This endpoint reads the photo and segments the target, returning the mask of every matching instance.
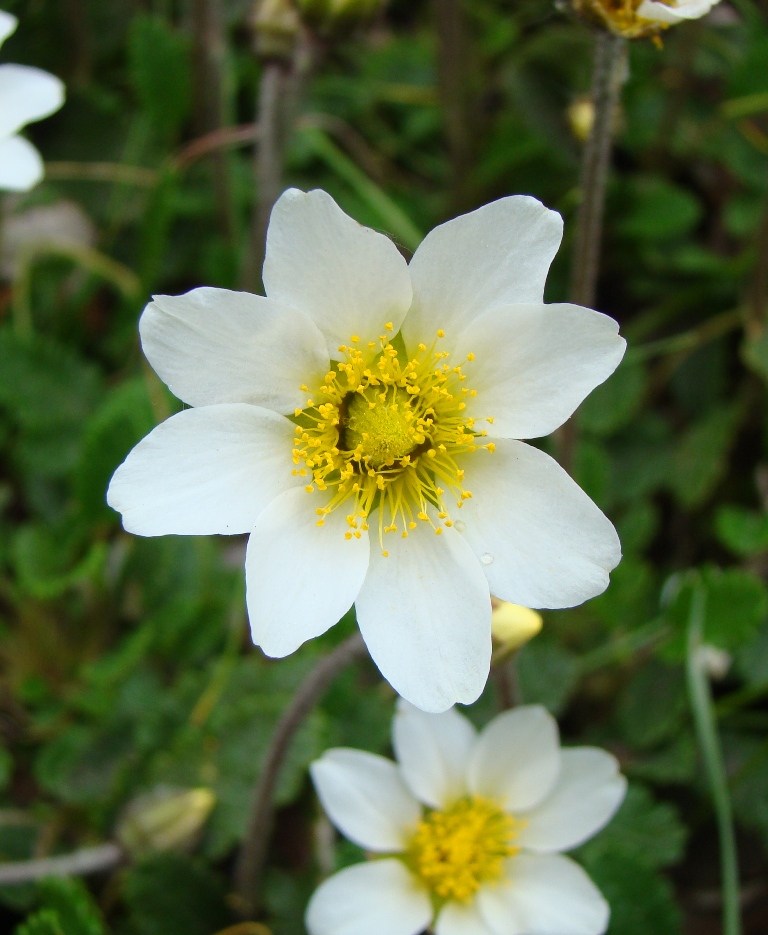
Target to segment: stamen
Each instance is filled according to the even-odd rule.
[[[423,521],[438,534],[453,524],[444,498],[448,497],[460,505],[472,495],[465,488],[457,457],[482,449],[493,453],[495,445],[480,442],[485,432],[474,429],[475,419],[464,416],[466,395],[475,396],[476,392],[461,385],[466,378],[461,365],[449,365],[450,352],[420,343],[414,356],[404,359],[388,338],[394,323],[386,322],[380,340],[360,349],[358,335],[351,335],[349,345],[338,346],[343,358],[327,372],[317,392],[308,396],[306,409],[295,411],[296,430],[293,449],[294,475],[308,476],[307,492],[328,491],[331,497],[317,512],[321,526],[329,513],[344,504],[350,529],[345,538],[359,537],[368,528],[368,516],[378,509],[377,527],[383,556],[385,533],[400,533],[404,538]],[[444,330],[438,329],[437,338],[444,337]]]

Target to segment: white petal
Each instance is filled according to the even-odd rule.
[[[568,858],[558,855],[546,856],[519,854],[506,862],[506,883],[481,889],[477,898],[482,915],[496,935],[603,935],[607,928],[610,912],[607,903],[582,868]]]
[[[310,766],[311,776],[324,809],[333,823],[345,836],[362,847],[375,852],[399,852],[406,849],[409,835],[413,832],[421,817],[421,808],[407,788],[395,764],[386,758],[355,749],[337,748],[328,751]]]
[[[25,192],[29,190],[42,180],[44,173],[44,167],[40,155],[33,145],[23,138],[18,136],[13,136],[7,139],[0,140],[0,190]]]
[[[303,383],[313,389],[319,386],[328,368],[329,360],[322,335],[305,315],[254,294],[207,287],[196,289],[182,296],[156,296],[141,315],[140,328],[143,350],[153,368],[176,396],[193,406],[232,402],[246,402],[287,414],[306,405],[308,394],[300,389]]]
[[[364,342],[377,339],[389,321],[397,332],[411,303],[412,292],[407,265],[395,246],[387,237],[361,225],[345,214],[328,194],[320,189],[306,193],[291,188],[283,194],[274,207],[269,225],[263,278],[267,295],[271,298],[299,309],[309,315],[327,339],[329,356],[339,360],[338,346],[350,344],[351,336],[356,335]]]
[[[408,348],[420,342],[431,343],[437,329],[446,330],[445,347],[449,349],[458,336],[474,318],[495,307],[521,303],[542,303],[547,272],[562,240],[562,220],[559,214],[546,208],[533,197],[519,195],[500,199],[442,225],[430,232],[417,250],[409,266],[415,299],[402,329]]]
[[[719,0],[678,0],[677,5],[672,6],[653,0],[643,0],[635,14],[640,18],[658,22],[673,24],[683,21],[702,17],[708,13]]]
[[[455,360],[464,360],[470,352],[476,359],[463,365],[470,385],[478,395],[467,400],[466,414],[480,420],[493,416],[493,426],[477,424],[497,437],[534,438],[547,435],[565,422],[587,395],[617,368],[627,344],[618,334],[618,323],[605,315],[573,304],[507,306],[496,309],[474,320],[458,339]]]
[[[549,796],[532,810],[521,816],[525,823],[514,844],[539,853],[550,853],[569,850],[576,847],[594,835],[610,821],[624,798],[626,791],[626,779],[620,774],[617,759],[600,748],[582,747],[561,750],[561,769],[555,786]]]
[[[468,763],[468,787],[473,794],[495,800],[510,813],[526,810],[542,801],[554,787],[560,768],[559,735],[556,721],[543,707],[537,705],[519,707],[496,716],[480,734]]]
[[[265,506],[281,492],[296,484],[291,456],[294,426],[285,418],[267,410],[243,404],[228,404],[187,410],[173,416],[158,426],[135,447],[114,474],[107,493],[107,503],[123,515],[123,526],[128,531],[141,536],[233,534],[247,533]]]
[[[314,893],[308,906],[305,921],[309,935],[418,935],[429,925],[433,913],[428,895],[400,861],[392,859],[374,861],[349,867],[326,880]]]
[[[361,587],[368,567],[369,545],[367,533],[345,540],[344,535],[349,529],[342,507],[328,515],[323,526],[317,526],[318,516],[315,511],[326,502],[317,494],[310,494],[302,487],[294,487],[273,500],[257,518],[248,545],[246,561],[247,606],[253,641],[270,657],[282,657],[293,652],[307,640],[325,633],[350,609]]]
[[[621,550],[619,539],[611,522],[558,464],[544,452],[518,441],[500,438],[493,453],[481,451],[466,456],[462,464],[466,471],[464,483],[473,496],[464,502],[458,526],[476,555],[480,557],[493,594],[500,599],[532,608],[554,608],[575,606],[604,591],[609,582],[609,572],[620,562]]]
[[[28,123],[39,120],[50,115],[61,107],[64,101],[64,86],[58,78],[37,68],[13,64],[2,64],[0,68],[0,139],[12,136]]]
[[[18,21],[16,17],[4,11],[0,10],[0,45],[2,45],[9,36],[17,29]]]
[[[393,747],[404,778],[410,789],[419,800],[434,808],[446,807],[466,793],[465,773],[468,757],[476,738],[476,732],[471,723],[454,708],[439,714],[427,714],[400,698],[393,724]]]
[[[441,912],[434,927],[435,935],[495,935],[492,929],[487,925],[483,919],[478,906],[476,902],[468,905],[464,905],[456,903],[448,903]]]
[[[400,695],[424,711],[442,712],[457,702],[471,703],[480,695],[488,676],[491,650],[491,610],[488,586],[479,564],[464,541],[453,529],[447,528],[439,536],[424,522],[406,540],[391,534],[384,540],[390,555],[384,558],[379,548],[372,548],[369,571],[356,603],[358,623],[372,657],[384,676]]]

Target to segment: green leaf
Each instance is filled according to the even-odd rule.
[[[106,505],[106,489],[113,473],[134,445],[138,443],[156,424],[145,381],[141,376],[121,384],[109,392],[87,424],[83,439],[80,459],[74,473],[74,488],[84,514],[88,518],[94,520],[110,518],[116,520],[116,514]]]
[[[64,935],[104,935],[104,925],[101,913],[86,885],[80,879],[70,878],[53,878],[41,880],[36,887],[38,897],[43,908],[54,912],[58,918]]]
[[[55,911],[48,909],[44,909],[36,912],[30,916],[20,925],[15,929],[15,935],[69,935],[62,926],[58,915]]]
[[[733,651],[753,638],[757,631],[768,615],[768,588],[762,580],[750,572],[739,569],[720,570],[712,565],[700,569],[701,579],[706,589],[706,608],[704,628],[704,642],[728,651]],[[671,626],[673,633],[672,638],[664,645],[664,652],[670,658],[681,659],[685,651],[685,641],[694,586],[690,579],[685,579],[680,585],[664,612],[664,616]]]
[[[21,587],[28,594],[43,600],[55,598],[77,584],[96,578],[102,570],[107,554],[107,545],[102,542],[92,542],[84,555],[82,539],[77,529],[69,526],[62,532],[56,528],[40,524],[30,524],[19,527],[11,547],[11,559]]]
[[[718,537],[723,544],[737,555],[746,556],[752,556],[768,551],[768,513],[760,513],[733,506],[722,506],[716,514],[715,526]]]
[[[221,880],[199,862],[182,855],[168,853],[151,857],[127,872],[124,883],[123,894],[128,916],[128,932],[132,935],[209,935],[223,928],[231,921],[224,902],[226,889]]]
[[[185,37],[174,29],[160,16],[139,14],[133,18],[128,39],[129,65],[132,82],[141,106],[158,138],[165,143],[174,139],[190,111],[191,101],[191,70],[188,43]]]
[[[670,740],[680,728],[687,714],[687,699],[683,667],[667,665],[653,658],[634,673],[620,699],[618,709],[618,720],[623,735],[632,746],[641,750],[650,749]]]
[[[635,176],[629,183],[628,199],[619,227],[623,234],[634,239],[656,242],[688,233],[699,221],[702,211],[699,201],[690,191],[657,176]]]
[[[638,860],[616,854],[604,854],[593,861],[586,862],[586,868],[609,904],[611,911],[611,917],[607,935],[679,935],[681,928],[681,913],[677,906],[672,886],[667,879]]]
[[[727,466],[727,458],[734,439],[740,413],[737,407],[722,407],[713,410],[690,427],[684,434],[674,452],[669,484],[673,492],[682,505],[689,508],[699,505],[709,497],[724,474]]]
[[[683,856],[687,835],[687,829],[680,819],[677,810],[670,804],[657,801],[647,787],[637,784],[631,784],[621,807],[605,829],[579,849],[579,857],[588,863],[613,856],[624,857],[637,863],[648,869],[660,869],[678,863]]]
[[[589,432],[605,436],[610,435],[627,425],[631,421],[642,402],[646,384],[645,370],[642,364],[625,359],[614,373],[588,396],[578,409],[578,421],[582,428]]]
[[[560,714],[575,690],[578,676],[578,666],[575,656],[557,644],[538,639],[529,643],[519,652],[516,662],[521,695],[526,704],[542,704],[554,715]]]

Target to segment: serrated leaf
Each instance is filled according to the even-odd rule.
[[[687,709],[687,699],[683,667],[667,665],[653,658],[634,673],[621,697],[618,708],[618,720],[624,737],[634,747],[641,750],[650,749],[671,739],[685,720]]]
[[[703,640],[727,651],[733,651],[750,640],[768,616],[768,588],[762,580],[750,572],[739,569],[721,570],[711,565],[700,569],[701,580],[706,590],[706,601]],[[672,636],[664,646],[664,653],[669,658],[681,659],[685,652],[685,644],[694,585],[693,581],[685,580],[664,612],[664,616],[671,626]]]
[[[679,935],[681,928],[681,914],[676,902],[672,886],[666,878],[637,860],[619,854],[603,854],[593,861],[584,862],[588,871],[610,906],[611,916],[607,935]]]
[[[674,807],[667,803],[657,801],[647,788],[638,784],[631,784],[625,799],[618,811],[606,828],[580,848],[579,855],[588,864],[604,857],[619,855],[636,862],[649,869],[660,869],[677,863],[683,855],[688,832]]]
[[[707,499],[723,476],[727,466],[727,458],[737,430],[740,411],[735,407],[722,407],[712,411],[691,426],[684,434],[674,453],[668,482],[674,494],[683,506],[690,508],[698,505]]]

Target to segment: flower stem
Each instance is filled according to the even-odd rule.
[[[621,89],[627,77],[627,43],[624,38],[602,30],[596,36],[591,95],[594,111],[594,122],[583,152],[580,183],[581,201],[577,217],[570,289],[570,298],[574,303],[591,307],[594,303],[599,264],[606,186],[612,147],[613,134]]]
[[[238,911],[244,916],[252,916],[259,909],[262,874],[267,855],[274,815],[274,793],[281,768],[290,748],[291,741],[307,716],[336,677],[346,666],[365,655],[366,648],[361,636],[356,633],[319,662],[300,686],[278,722],[271,740],[260,776],[254,791],[246,833],[236,864],[234,880]]]
[[[78,876],[104,872],[112,870],[125,860],[125,855],[122,849],[113,842],[100,845],[83,848],[66,855],[4,864],[0,865],[0,885],[4,886],[25,884],[49,877]]]
[[[723,903],[723,935],[741,935],[738,859],[731,803],[722,752],[716,726],[712,697],[708,680],[701,661],[701,650],[706,609],[706,594],[700,581],[694,590],[688,627],[687,666],[688,691],[698,739],[704,762],[716,816],[720,844]]]

